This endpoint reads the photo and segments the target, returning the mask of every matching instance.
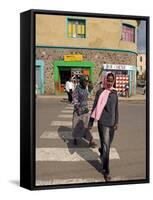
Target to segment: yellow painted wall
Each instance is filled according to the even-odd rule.
[[[86,19],[86,38],[68,38],[67,35],[67,31],[66,16],[48,15],[42,15],[37,14],[36,17],[36,45],[53,46],[61,46],[76,47],[99,48],[113,49],[126,50],[137,52],[137,48],[135,43],[125,41],[121,40],[121,36],[122,24],[123,23],[129,24],[134,26],[137,27],[137,21],[135,20],[107,19],[103,18],[78,17],[79,20],[80,19]]]

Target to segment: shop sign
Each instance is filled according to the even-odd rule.
[[[70,54],[68,55],[64,55],[64,61],[82,61],[83,60],[83,56],[80,54]]]
[[[118,64],[120,65],[114,64],[105,64],[103,65],[105,70],[108,70],[106,69],[111,70],[135,70],[135,67],[130,65],[122,65]]]

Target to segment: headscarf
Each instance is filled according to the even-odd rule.
[[[114,76],[114,80],[115,82],[115,77],[113,73],[110,71],[106,73],[102,81],[103,83],[104,91],[100,94],[97,105],[96,106],[91,115],[91,117],[97,120],[101,119],[100,118],[104,108],[107,102],[108,98],[108,97],[110,93],[113,89],[114,82],[113,82],[111,87],[109,89],[107,86],[107,81],[108,75],[112,74],[113,78]]]
[[[79,80],[81,87],[85,88],[84,87],[84,83],[83,85],[84,81],[89,81],[89,80],[88,76],[82,75],[80,78],[80,82]]]

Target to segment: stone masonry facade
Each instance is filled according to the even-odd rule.
[[[94,63],[95,64],[94,77],[94,83],[98,81],[100,78],[100,74],[103,64],[119,64],[132,65],[136,66],[137,64],[137,56],[135,53],[129,52],[123,52],[98,50],[80,49],[75,49],[55,48],[38,48],[37,46],[36,51],[36,59],[41,60],[43,60],[45,65],[44,68],[44,77],[45,83],[44,87],[45,91],[44,94],[47,95],[55,94],[54,77],[54,64],[53,66],[54,61],[59,60],[64,60],[64,55],[71,54],[82,54],[83,56],[83,61],[89,61]]]

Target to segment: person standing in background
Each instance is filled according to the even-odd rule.
[[[125,84],[125,96],[128,97],[129,97],[129,85],[127,84]]]
[[[69,78],[69,79],[66,83],[66,84],[65,88],[68,96],[68,100],[71,104],[72,102],[72,94],[74,90],[74,85],[72,81],[71,82],[71,78]]]

